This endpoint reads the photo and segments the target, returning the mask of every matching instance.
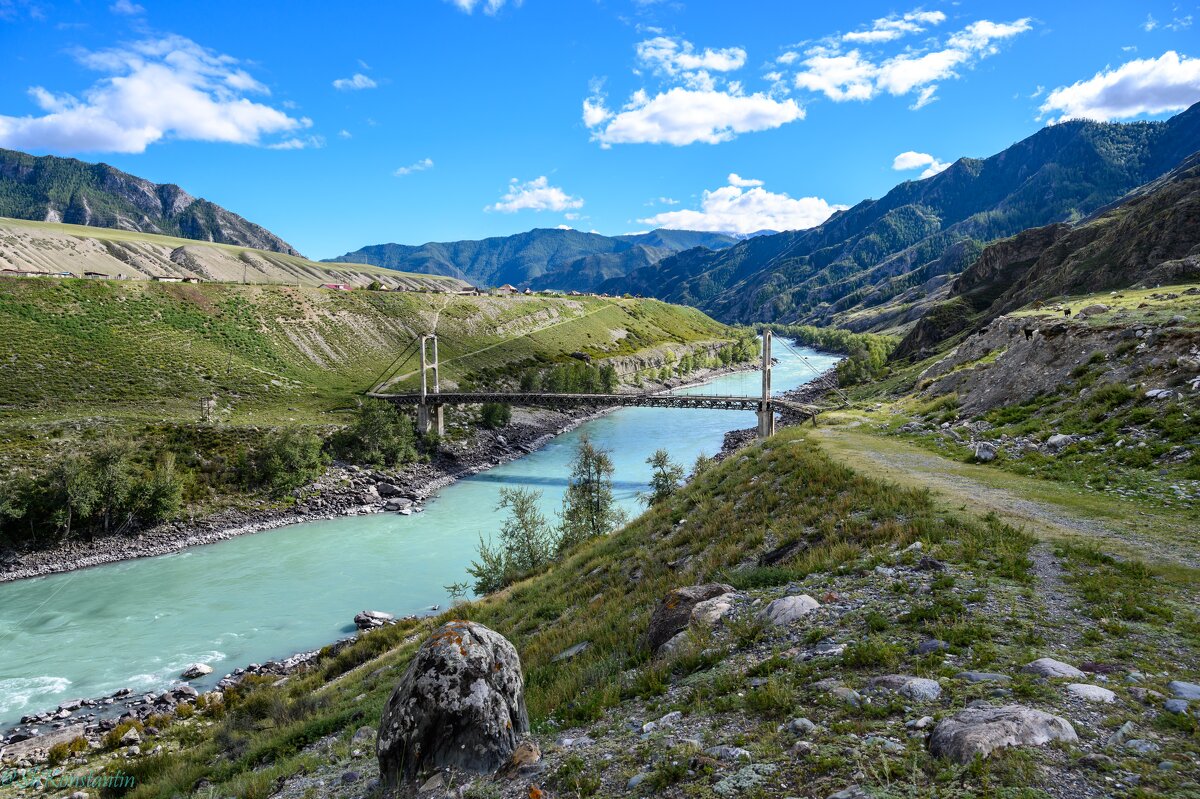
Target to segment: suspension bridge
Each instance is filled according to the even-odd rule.
[[[395,393],[378,390],[382,384],[378,382],[365,395],[400,406],[416,408],[418,432],[424,434],[434,431],[444,435],[444,406],[499,403],[521,406],[561,408],[576,407],[630,407],[695,408],[754,411],[758,418],[757,432],[760,438],[775,433],[777,415],[796,421],[814,419],[820,411],[819,407],[773,396],[771,387],[772,359],[772,333],[767,328],[762,335],[761,390],[760,395],[728,395],[676,394],[666,391],[643,393],[584,393],[477,391],[440,391],[440,366],[436,334],[423,335],[417,340],[420,350],[420,387],[418,391]]]

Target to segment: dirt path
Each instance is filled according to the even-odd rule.
[[[1185,521],[1150,512],[1137,505],[1105,497],[1086,495],[1069,486],[1028,478],[985,466],[963,463],[936,455],[900,439],[874,435],[851,425],[819,427],[813,433],[833,455],[854,468],[906,485],[928,488],[953,508],[984,513],[991,512],[1048,540],[1094,541],[1113,554],[1127,554],[1164,565],[1200,570],[1200,544]]]

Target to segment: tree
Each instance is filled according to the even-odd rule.
[[[64,539],[70,539],[73,525],[76,521],[85,522],[101,500],[97,483],[88,460],[78,455],[70,455],[57,462],[52,468],[48,476],[48,485],[54,509],[53,513],[54,523],[62,533]]]
[[[368,399],[359,404],[355,417],[349,427],[335,435],[332,448],[336,456],[355,463],[390,466],[410,462],[416,458],[415,436],[412,421],[408,416],[399,413],[388,403],[382,400]]]
[[[700,475],[709,469],[715,462],[713,458],[703,453],[699,453],[695,461],[693,467],[692,476],[695,477]]]
[[[649,493],[640,494],[639,498],[648,505],[656,504],[672,496],[677,490],[685,475],[685,468],[671,460],[668,452],[663,449],[659,449],[645,462],[653,467]]]
[[[133,472],[132,447],[127,443],[113,440],[107,442],[91,455],[89,464],[97,493],[96,509],[101,517],[103,533],[107,535],[111,531],[114,520],[129,507],[136,488],[136,478]]]
[[[468,573],[474,578],[474,592],[479,595],[491,593],[504,587],[552,560],[555,548],[554,533],[538,506],[542,492],[525,489],[501,488],[497,510],[508,510],[509,514],[501,526],[498,543],[485,542],[481,534],[478,551],[479,559],[468,566]]]
[[[500,403],[484,403],[481,408],[481,422],[483,426],[489,429],[497,429],[505,427],[510,423],[512,414],[511,408],[508,404]]]
[[[587,436],[580,437],[560,516],[558,551],[562,554],[582,541],[598,536],[607,534],[625,522],[625,513],[616,505],[613,495],[612,478],[614,467],[608,451],[595,447]]]

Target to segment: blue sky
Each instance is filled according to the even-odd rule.
[[[835,208],[881,195],[901,180],[919,178],[962,156],[987,156],[1059,118],[1160,119],[1200,99],[1200,10],[1194,2],[978,2],[906,4],[659,0],[413,0],[344,4],[317,3],[0,0],[0,146],[102,161],[157,182],[173,182],[268,227],[312,258],[331,257],[367,244],[477,238],[561,225],[613,234],[664,226],[746,231],[815,225]]]

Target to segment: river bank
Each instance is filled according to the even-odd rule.
[[[295,492],[292,505],[226,509],[196,520],[174,520],[129,535],[68,542],[50,549],[34,549],[0,555],[0,583],[62,573],[122,561],[159,556],[293,524],[382,512],[421,513],[423,501],[460,479],[509,462],[537,450],[548,441],[614,409],[563,410],[514,408],[512,422],[501,431],[476,430],[466,440],[442,443],[435,458],[426,463],[417,462],[389,470],[336,462],[313,484]],[[663,391],[698,386],[728,374],[756,370],[756,364],[738,364],[649,385],[639,390]]]

